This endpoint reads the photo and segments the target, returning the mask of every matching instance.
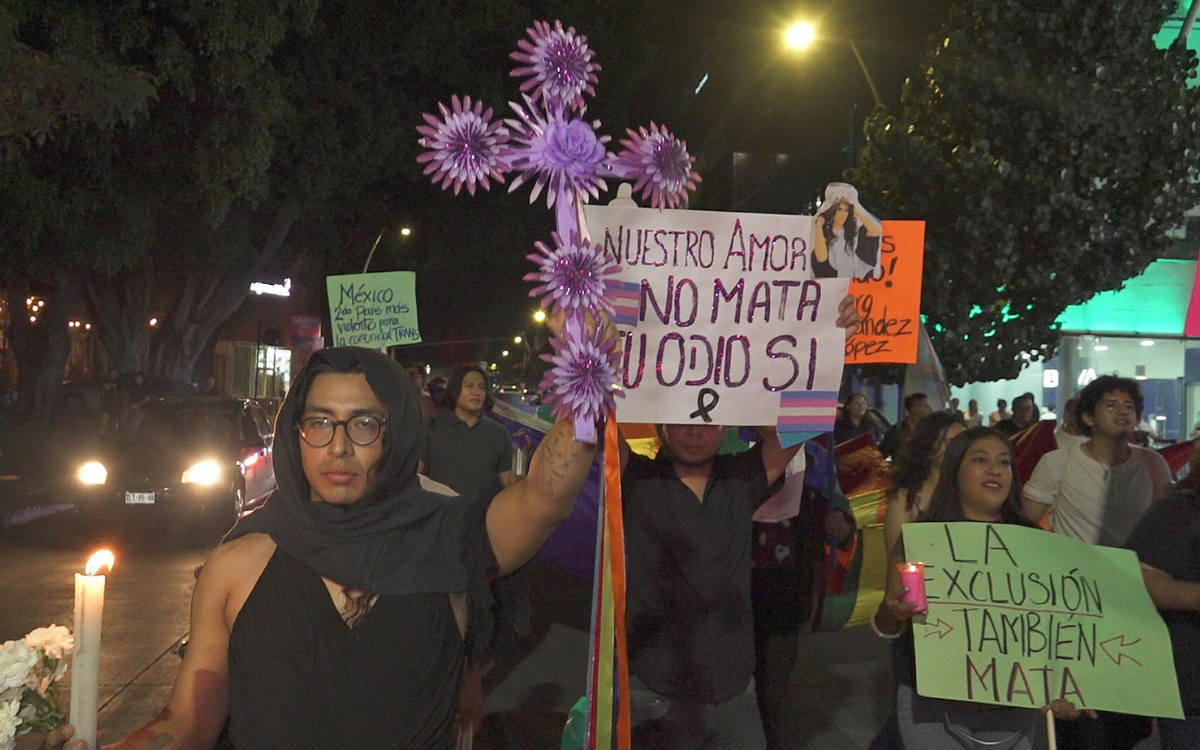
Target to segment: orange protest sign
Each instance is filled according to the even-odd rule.
[[[875,363],[916,363],[921,293],[925,223],[921,221],[883,221],[881,241],[882,266],[879,275],[851,281],[849,292],[854,295],[862,322],[860,330],[845,343],[845,365]]]

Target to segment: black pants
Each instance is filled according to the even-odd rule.
[[[1056,720],[1056,730],[1058,746],[1061,750],[1129,750],[1152,733],[1152,718],[1107,712],[1098,712],[1098,718],[1094,721],[1085,716],[1073,721]]]

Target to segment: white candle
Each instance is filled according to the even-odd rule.
[[[114,562],[113,554],[107,550],[100,550],[89,559],[83,575],[75,574],[74,645],[71,680],[69,719],[75,730],[75,738],[87,741],[89,750],[96,750],[98,700],[99,664],[101,640],[101,628],[106,576],[97,574],[102,570],[109,572]]]

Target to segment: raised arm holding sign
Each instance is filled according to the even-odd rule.
[[[773,424],[759,427],[759,442],[747,452],[718,455],[727,427],[698,418],[681,424],[659,424],[661,447],[656,459],[631,454],[622,439],[622,500],[626,538],[626,563],[628,594],[627,622],[634,746],[668,736],[680,747],[728,746],[753,750],[766,747],[752,675],[755,668],[754,633],[750,594],[751,516],[770,496],[770,490],[802,445],[782,446]],[[853,333],[859,321],[851,297],[840,301],[835,328],[840,341]]]

